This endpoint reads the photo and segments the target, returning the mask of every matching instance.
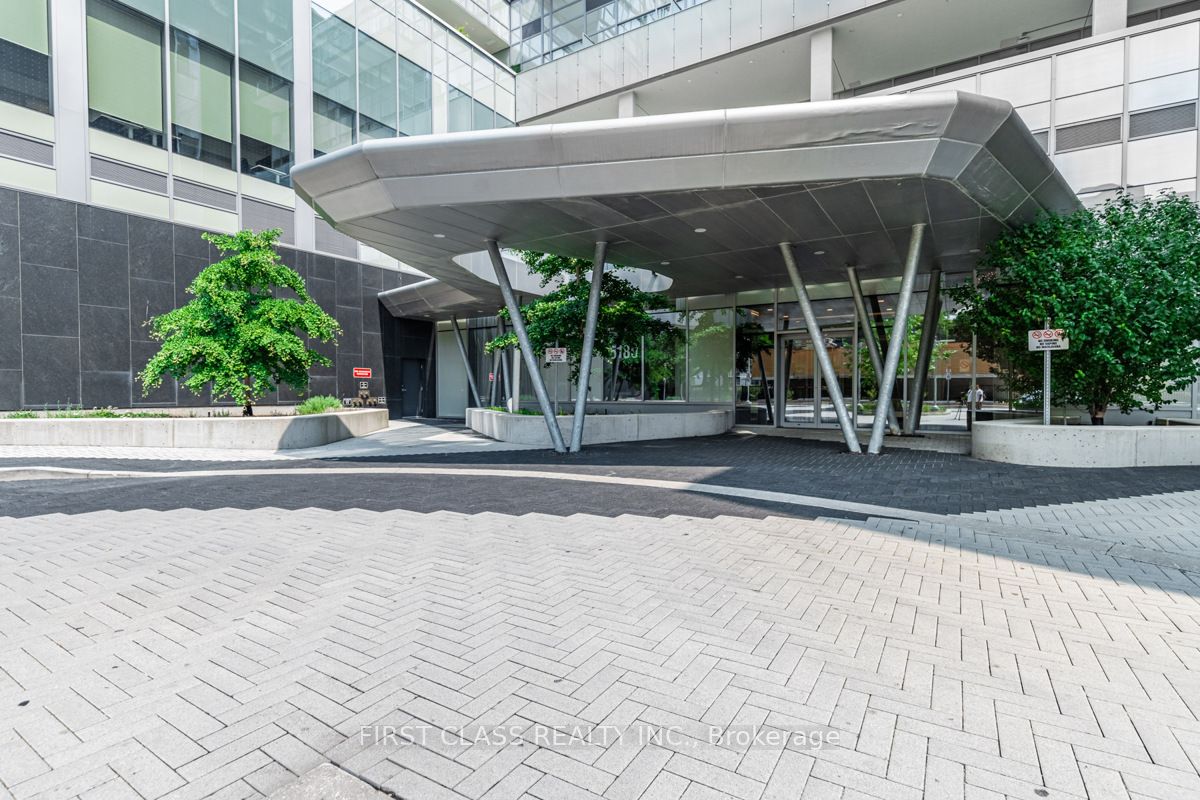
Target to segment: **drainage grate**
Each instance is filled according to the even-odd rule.
[[[1196,128],[1196,102],[1190,102],[1185,104],[1136,113],[1130,115],[1130,138],[1140,138]]]
[[[1066,127],[1058,128],[1056,138],[1056,152],[1078,149],[1096,146],[1120,141],[1121,135],[1121,121],[1120,116]]]

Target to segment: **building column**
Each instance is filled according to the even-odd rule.
[[[461,355],[466,373],[468,385],[476,407],[482,407],[481,396],[477,386],[473,366],[469,359],[467,350],[459,324],[456,317],[452,315],[451,321],[457,345]]]
[[[1096,35],[1123,29],[1128,26],[1128,0],[1093,0],[1092,7],[1092,34]]]
[[[926,304],[915,372],[912,395],[904,420],[904,432],[907,436],[915,433],[919,426],[922,413],[924,393],[941,314],[941,297],[940,293],[941,269],[936,267],[930,271]]]
[[[833,52],[833,27],[828,27],[815,32],[810,39],[810,101],[833,100],[834,75]]]
[[[293,130],[293,162],[298,165],[311,161],[314,157],[313,112],[313,92],[312,33],[311,9],[309,3],[292,3],[293,25],[293,90],[292,97],[294,119]],[[315,250],[315,235],[316,213],[298,194],[295,199],[294,220],[294,233],[295,245],[298,249],[310,251]]]
[[[546,421],[550,438],[556,452],[565,454],[566,446],[540,371],[537,355],[533,350],[523,318],[509,279],[497,240],[488,239],[486,244],[500,290],[510,317],[511,324],[518,339],[520,350],[543,415]]]
[[[605,240],[595,244],[592,274],[585,320],[585,326],[583,338],[571,439],[569,450],[573,453],[578,452],[581,448],[586,410],[586,402],[590,381],[594,342],[598,320],[601,291],[608,244]]]
[[[880,402],[877,403],[868,450],[871,455],[879,454],[882,450],[887,414],[883,399],[887,397],[889,406],[902,351],[905,345],[905,330],[926,224],[917,222],[911,229],[909,247],[895,309],[894,323],[882,371],[878,376]]]
[[[86,13],[84,0],[52,0],[50,11],[50,31],[55,139],[54,156],[56,172],[56,193],[60,198],[82,203],[89,202],[89,122],[86,92],[87,80],[86,49]]]
[[[852,453],[860,453],[861,449],[854,426],[848,414],[838,378],[825,344],[825,339],[818,323],[804,283],[796,264],[792,244],[788,243],[780,243],[780,248],[790,280],[797,294],[797,298],[805,321],[806,328],[812,340],[815,354],[848,449]],[[820,400],[819,391],[814,399],[814,417],[820,419]]]
[[[645,115],[645,112],[638,106],[636,92],[632,91],[627,91],[618,95],[617,99],[618,105],[618,118],[630,118]]]
[[[856,267],[847,267],[847,275],[858,322],[856,329],[860,328],[867,345],[868,353],[878,386],[883,367],[880,344],[872,328],[872,324],[867,312]],[[900,430],[895,413],[891,403],[891,399],[880,396],[876,402],[886,406],[888,429],[895,435],[899,434]]]

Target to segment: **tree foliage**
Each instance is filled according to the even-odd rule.
[[[534,351],[542,354],[546,348],[558,346],[568,349],[571,381],[578,380],[592,266],[592,261],[531,251],[520,251],[520,255],[532,274],[538,275],[543,287],[554,285],[550,292],[521,307],[522,314]],[[641,337],[660,339],[673,333],[671,324],[653,316],[649,311],[665,307],[663,295],[644,291],[614,270],[607,270],[602,277],[600,307],[594,346],[594,357],[614,360],[619,348],[641,342]],[[519,346],[516,335],[511,330],[487,343],[486,352]],[[498,312],[505,320],[510,319],[506,308]]]
[[[150,320],[151,337],[163,343],[138,376],[148,393],[168,374],[197,395],[209,384],[214,399],[230,397],[252,414],[252,404],[284,382],[301,392],[308,390],[308,371],[314,364],[329,366],[331,360],[307,346],[306,338],[328,343],[341,333],[338,323],[308,296],[302,277],[281,263],[274,246],[281,230],[269,230],[257,233],[246,229],[233,235],[207,234],[202,236],[218,248],[223,258],[201,271],[186,291],[194,297],[186,305]]]
[[[949,291],[962,308],[960,320],[977,333],[980,357],[1009,366],[1013,391],[1030,394],[1041,393],[1043,354],[1027,350],[1027,330],[1042,328],[1046,319],[1069,336],[1070,349],[1053,354],[1051,378],[1054,402],[1087,407],[1095,423],[1101,422],[1107,407],[1156,409],[1168,401],[1167,395],[1190,384],[1197,371],[1200,334],[1200,216],[1195,201],[1173,192],[1137,202],[1124,193],[1100,207],[1062,216],[1045,215],[1023,227],[1006,232],[991,244],[980,266],[984,270],[977,287],[965,285]]]
[[[924,318],[924,314],[915,314],[908,317],[907,332],[899,364],[900,374],[904,373],[904,367],[907,362],[909,374],[915,376],[919,354],[921,334]],[[860,340],[859,349],[859,357],[860,377],[864,393],[876,393],[878,388],[874,369],[866,342]],[[942,341],[935,341],[926,377],[936,372],[939,364],[950,355],[951,349]],[[890,318],[883,321],[884,327],[889,343],[893,334],[894,319]],[[939,331],[944,323],[944,315],[939,321]],[[881,358],[886,357],[886,353],[881,346]]]

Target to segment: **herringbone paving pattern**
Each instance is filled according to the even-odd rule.
[[[1032,545],[954,546],[965,530],[886,520],[715,519],[253,509],[97,512],[0,520],[0,797],[261,797],[328,760],[405,798],[956,798],[1183,798],[1200,796],[1200,584],[1195,576],[1101,555]]]

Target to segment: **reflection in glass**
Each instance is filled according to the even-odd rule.
[[[670,324],[672,328],[662,334],[646,337],[644,355],[646,400],[683,400],[686,375],[685,313],[679,312],[661,312],[651,315]]]
[[[734,398],[733,364],[735,335],[734,316],[732,307],[689,312],[688,355],[688,365],[690,376],[688,400],[692,402],[715,403],[731,403]]]
[[[289,171],[293,161],[291,120],[292,98],[292,83],[242,60],[239,73],[240,93],[240,122],[241,172],[279,185],[290,185]]]
[[[396,55],[394,51],[359,31],[359,132],[364,139],[390,138],[397,135],[397,88]]]
[[[314,116],[313,120],[314,152],[321,155],[355,143],[355,118],[357,85],[355,73],[355,28],[344,20],[314,5],[312,9],[313,37],[313,58]]]
[[[186,32],[172,28],[172,148],[175,153],[229,169],[233,169],[232,116],[232,56]]]
[[[417,135],[432,133],[432,77],[429,72],[401,56],[399,62],[399,131],[405,135]]]
[[[473,130],[473,99],[465,92],[451,85],[448,94],[448,128],[449,132],[468,131]]]
[[[773,322],[774,304],[737,308],[736,350],[737,390],[737,423],[774,425],[774,349]]]
[[[0,27],[0,100],[47,114],[52,114],[48,21],[46,0],[6,0],[3,23]]]
[[[89,124],[93,128],[156,147],[164,147],[162,46],[164,25],[157,21],[105,0],[87,0],[87,37]]]

